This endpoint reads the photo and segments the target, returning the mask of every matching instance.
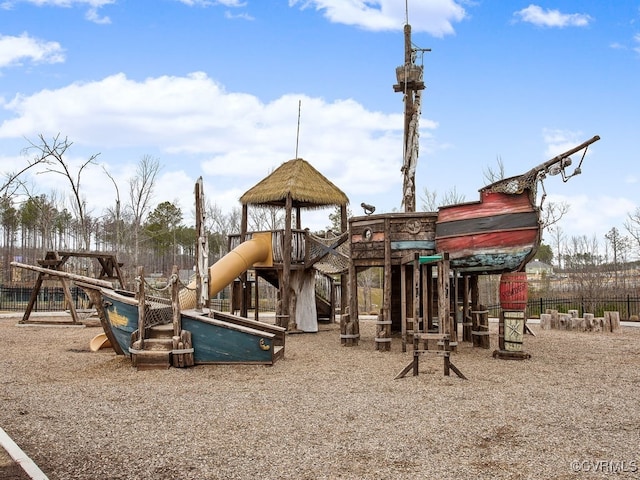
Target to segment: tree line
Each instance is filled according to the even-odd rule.
[[[195,261],[196,230],[194,225],[185,225],[183,211],[171,201],[155,202],[156,179],[161,168],[159,159],[144,154],[137,163],[135,174],[120,186],[103,166],[102,173],[113,184],[116,200],[97,215],[87,209],[83,180],[90,168],[97,168],[97,153],[73,167],[66,157],[73,142],[58,135],[48,140],[41,134],[36,141],[30,141],[24,150],[25,162],[17,171],[5,173],[0,190],[0,223],[3,258],[1,278],[4,283],[12,280],[9,264],[13,259],[34,264],[47,250],[102,251],[115,253],[120,261],[124,263],[127,277],[133,278],[135,266],[144,265],[147,272],[168,272],[174,264],[183,269],[191,269]],[[603,285],[598,276],[606,275],[606,284],[619,288],[628,288],[626,272],[640,249],[640,207],[628,215],[624,233],[614,227],[602,239],[567,235],[560,226],[560,221],[569,209],[567,204],[547,203],[540,213],[546,239],[536,257],[562,271],[574,274],[591,275],[591,281],[581,281],[584,287]],[[241,209],[237,207],[225,213],[214,203],[207,202],[205,215],[209,234],[210,260],[214,261],[227,252],[227,236],[240,232]],[[266,207],[250,210],[248,230],[270,230],[283,228],[283,212]],[[59,175],[67,193],[40,193],[24,179],[26,172],[39,166],[43,174]],[[424,188],[422,210],[435,211],[440,205],[464,202],[464,197],[454,190],[445,194],[439,203],[436,192]],[[485,179],[489,184],[504,177],[504,168],[499,158],[497,171],[485,169]],[[339,229],[339,210],[329,215],[330,227]]]
[[[25,263],[36,264],[46,251],[102,251],[116,254],[119,261],[123,263],[125,279],[133,279],[136,265],[144,265],[147,272],[167,273],[176,264],[182,269],[192,269],[195,262],[196,225],[185,225],[183,211],[170,200],[154,204],[156,183],[161,166],[159,160],[149,155],[142,156],[137,164],[135,174],[123,185],[119,185],[103,166],[102,173],[113,183],[116,201],[97,214],[88,210],[83,181],[91,168],[97,167],[97,153],[74,167],[66,160],[72,142],[58,135],[50,140],[41,135],[24,149],[25,165],[17,171],[6,173],[0,191],[0,224],[3,259],[0,277],[3,283],[12,282],[10,262],[15,260]],[[227,252],[227,236],[240,232],[241,209],[236,208],[224,213],[215,203],[207,202],[205,212],[209,236],[210,258],[214,261]],[[26,172],[39,166],[42,174],[59,175],[63,178],[61,185],[66,194],[37,192],[25,179]],[[249,219],[249,227],[254,230],[283,228],[283,215],[275,210],[267,208],[254,209]],[[94,268],[88,265],[74,265],[80,270]]]

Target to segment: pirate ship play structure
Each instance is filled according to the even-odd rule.
[[[306,161],[298,157],[285,163],[241,196],[242,209],[241,232],[229,238],[229,253],[210,267],[208,263],[201,180],[196,185],[196,217],[198,229],[196,281],[180,291],[174,273],[170,302],[146,295],[142,279],[136,293],[119,291],[102,279],[91,279],[62,271],[60,261],[39,266],[13,265],[38,272],[38,287],[46,276],[77,283],[87,291],[98,312],[105,334],[94,343],[111,345],[116,353],[130,355],[138,367],[188,366],[197,363],[256,363],[271,364],[284,355],[285,332],[317,332],[319,317],[335,318],[336,293],[341,300],[340,339],[345,346],[358,345],[359,338],[357,273],[375,266],[383,269],[383,296],[375,340],[377,350],[390,350],[393,332],[401,332],[403,352],[410,337],[414,346],[414,362],[400,374],[418,370],[419,344],[437,343],[445,361],[445,374],[451,369],[463,376],[449,361],[449,351],[456,349],[459,317],[462,322],[462,340],[489,349],[488,314],[479,304],[478,275],[519,272],[535,254],[541,239],[540,207],[537,203],[537,185],[546,175],[561,173],[564,181],[579,172],[588,146],[599,139],[598,135],[518,176],[504,179],[480,189],[480,201],[442,207],[436,212],[415,212],[415,176],[418,154],[418,131],[424,66],[416,64],[418,56],[429,50],[412,47],[410,24],[405,27],[405,63],[396,69],[397,81],[393,90],[404,93],[405,119],[402,174],[404,212],[374,214],[370,206],[366,211],[369,215],[347,218],[348,197]],[[340,233],[321,238],[302,228],[301,210],[334,207],[340,210]],[[258,307],[253,320],[247,318],[250,307],[259,305],[258,277],[267,281],[279,290],[275,326],[260,321]],[[284,228],[261,232],[247,231],[249,207],[285,209]],[[232,313],[223,313],[207,308],[210,297],[231,284]],[[571,164],[570,155],[583,151],[582,160],[571,176],[564,172]],[[501,348],[507,340],[507,334],[501,331]],[[458,316],[458,299],[462,299],[462,310]]]
[[[381,267],[384,273],[383,296],[375,342],[378,350],[389,350],[392,332],[401,332],[403,352],[409,337],[417,350],[419,341],[437,338],[441,344],[448,343],[453,350],[457,344],[458,321],[457,300],[462,299],[463,340],[489,349],[488,314],[478,303],[478,275],[520,272],[537,251],[541,240],[540,207],[537,203],[537,185],[546,175],[561,173],[564,181],[578,173],[588,146],[598,140],[597,136],[549,160],[521,175],[501,180],[480,189],[480,201],[442,207],[436,212],[415,212],[415,175],[418,153],[418,122],[420,114],[421,92],[425,87],[423,79],[423,66],[415,61],[426,50],[413,47],[411,40],[411,27],[407,24],[405,28],[405,63],[396,69],[397,81],[393,90],[403,93],[405,109],[403,172],[403,213],[374,214],[349,218],[350,262],[350,315],[346,323],[348,330],[343,329],[343,342],[357,343],[358,333],[357,304],[358,294],[357,273],[371,267]],[[571,175],[564,173],[571,164],[569,156],[583,151],[579,167]]]

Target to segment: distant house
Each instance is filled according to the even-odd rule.
[[[536,279],[543,276],[547,276],[553,275],[553,267],[546,263],[542,262],[538,260],[534,260],[526,264],[525,270],[529,279]]]

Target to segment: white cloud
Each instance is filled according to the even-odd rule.
[[[545,129],[543,132],[543,139],[545,144],[547,145],[545,154],[548,158],[552,158],[577,146],[586,140],[582,132],[556,129]]]
[[[545,202],[558,203],[566,202],[569,206],[569,211],[562,219],[559,225],[567,239],[573,236],[593,235],[600,241],[604,241],[604,236],[613,226],[623,231],[623,225],[627,217],[628,212],[633,212],[638,205],[626,198],[594,194],[590,195],[584,194],[572,196],[550,194]]]
[[[85,15],[86,19],[94,23],[101,24],[109,24],[112,22],[108,16],[103,16],[99,15],[97,8],[91,7],[93,8],[88,9]]]
[[[330,101],[290,93],[266,104],[251,94],[229,92],[202,72],[181,77],[161,76],[137,82],[119,73],[94,82],[76,83],[54,90],[43,90],[29,96],[19,95],[2,104],[7,119],[0,125],[0,138],[24,143],[24,137],[34,139],[40,134],[50,138],[60,133],[74,143],[73,152],[78,157],[103,152],[97,160],[110,165],[114,177],[124,186],[129,177],[118,171],[129,171],[139,158],[118,158],[118,152],[131,151],[158,156],[166,175],[162,188],[163,202],[167,196],[184,198],[186,207],[192,204],[193,181],[202,174],[214,201],[226,210],[236,206],[239,196],[282,163],[295,157],[298,105],[301,100],[301,119],[298,156],[304,158],[346,193],[354,204],[387,194],[393,195],[393,205],[379,205],[381,212],[399,206],[400,175],[403,115],[370,111],[352,99]],[[113,204],[113,186],[99,169],[93,168],[89,201],[98,208]],[[432,144],[430,130],[436,128],[435,123],[426,119],[421,124],[421,142]]]
[[[241,7],[246,6],[246,2],[241,0],[180,0],[176,0],[179,2],[188,6],[200,6],[204,7],[216,5],[222,5],[228,7]]]
[[[537,26],[548,27],[583,27],[588,26],[592,19],[589,15],[579,13],[569,14],[563,13],[556,9],[544,9],[537,5],[532,4],[527,7],[514,13],[514,16],[518,17],[524,22],[530,23]]]
[[[64,51],[58,42],[49,42],[34,38],[25,33],[19,36],[6,36],[0,35],[0,68],[10,66],[19,65],[23,62],[28,61],[34,63],[59,63],[65,61]]]
[[[406,1],[400,0],[289,0],[289,5],[294,6],[299,4],[301,8],[315,7],[316,10],[323,11],[325,15],[331,22],[358,26],[364,29],[376,31],[401,30],[406,21]],[[410,2],[408,15],[412,30],[426,32],[436,37],[440,37],[455,33],[453,23],[462,21],[466,16],[465,10],[460,4],[453,0],[430,0],[432,1]]]
[[[26,3],[34,5],[38,7],[47,7],[45,6],[67,8],[76,6],[85,7],[83,6],[89,7],[85,16],[86,19],[95,23],[104,24],[110,23],[109,17],[99,15],[98,10],[106,5],[112,4],[116,2],[116,0],[6,0],[0,4],[0,8],[8,10],[12,9],[17,3]]]

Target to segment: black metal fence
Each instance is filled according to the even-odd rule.
[[[621,320],[637,319],[640,314],[640,297],[628,295],[597,298],[576,297],[566,298],[544,298],[528,299],[527,306],[527,313],[530,318],[539,318],[540,314],[545,312],[549,309],[557,310],[562,313],[566,313],[570,310],[577,310],[580,317],[587,313],[591,313],[598,317],[604,316],[604,311],[615,311],[619,312]],[[489,315],[497,317],[500,311],[500,305],[491,305],[489,308]]]
[[[0,286],[0,311],[25,311],[33,291],[33,287],[20,287]],[[34,306],[33,311],[63,311],[69,308],[66,302],[65,296],[62,287],[42,286],[38,294]],[[75,309],[84,309],[88,308],[90,304],[90,300],[82,289],[72,286],[70,290]]]
[[[552,309],[565,313],[569,310],[577,310],[581,317],[586,313],[592,313],[597,317],[604,316],[604,311],[618,311],[622,320],[637,319],[640,315],[640,297],[627,295],[596,298],[575,297],[565,298],[530,298],[527,303],[527,313],[530,318],[539,318],[540,314]],[[0,286],[0,311],[25,311],[33,291],[33,287]],[[41,288],[36,299],[33,311],[63,311],[68,309],[62,287],[47,286]],[[82,289],[72,286],[70,289],[74,307],[78,309],[87,309],[90,305],[90,300]],[[229,310],[229,299],[212,299],[215,309]],[[498,317],[500,311],[500,305],[490,305],[488,308],[490,316]]]

